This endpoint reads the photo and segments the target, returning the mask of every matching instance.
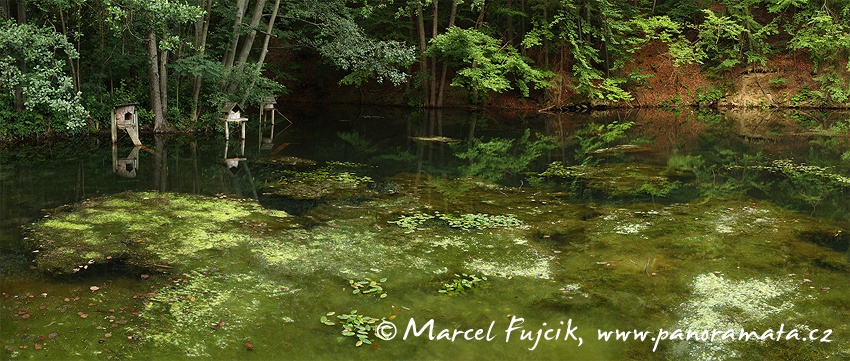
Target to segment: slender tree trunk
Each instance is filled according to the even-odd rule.
[[[429,94],[429,81],[427,71],[427,58],[424,53],[426,49],[426,40],[425,35],[424,20],[421,3],[417,3],[417,25],[419,38],[420,56],[420,71],[422,74],[423,98],[423,107],[429,107],[430,105],[428,96]]]
[[[73,81],[73,85],[74,93],[76,93],[80,90],[79,79],[77,75],[77,70],[76,70],[74,61],[69,54],[66,53],[68,59],[68,63],[71,75]],[[67,39],[67,27],[64,12],[60,7],[59,11],[60,23],[62,29],[62,33]]]
[[[447,62],[443,62],[440,77],[438,95],[437,93],[436,107],[441,108],[443,107],[444,94],[446,86],[446,78],[447,74],[448,66]],[[453,0],[449,19],[448,28],[453,27],[456,19],[457,0]]]
[[[153,31],[148,34],[147,48],[149,64],[148,69],[148,75],[150,86],[150,98],[152,110],[154,114],[154,131],[158,133],[166,130],[167,124],[163,113],[160,82],[160,78],[158,60],[157,39]]]
[[[212,0],[201,0],[201,6],[205,8],[206,12],[205,17],[195,24],[195,43],[198,54],[202,56],[204,55],[208,32],[208,28],[210,17],[212,2]],[[192,102],[191,123],[194,125],[197,121],[199,117],[199,98],[201,86],[203,81],[202,76],[198,75],[194,79],[193,85]]]
[[[6,19],[11,17],[10,10],[8,2],[8,0],[0,0],[0,17]]]
[[[429,101],[430,106],[436,106],[437,93],[437,89],[439,85],[436,80],[437,74],[437,70],[436,57],[431,55],[430,60],[430,68],[429,75],[433,80],[432,85],[429,90],[430,90],[430,94]],[[432,32],[431,38],[434,39],[438,34],[438,5],[439,1],[435,0],[433,2]]]
[[[161,106],[164,119],[167,121],[168,107],[168,85],[167,70],[166,66],[168,58],[168,51],[163,51],[160,53],[159,70],[159,74],[160,80],[159,84],[160,88]]]
[[[235,57],[239,41],[239,29],[242,24],[242,20],[248,4],[248,0],[237,0],[235,17],[232,31],[232,35],[229,49],[225,54],[223,75],[222,80],[222,88],[225,88],[228,83]]]
[[[482,1],[480,6],[481,6],[478,18],[477,17],[476,22],[474,28],[474,29],[478,30],[479,29],[483,26],[483,22],[485,13],[485,3],[486,2]]]
[[[235,66],[237,70],[234,72],[238,75],[242,75],[244,71],[245,65],[252,49],[255,38],[257,33],[256,28],[259,25],[265,5],[265,0],[257,0],[251,20],[250,25],[249,24],[251,30],[246,35],[243,40],[241,50]],[[228,92],[234,92],[236,89],[237,83],[231,83],[228,88]]]
[[[513,16],[511,15],[507,15],[507,43],[512,45],[510,46],[515,46],[514,38],[515,36],[514,29]],[[513,1],[511,0],[507,0],[507,4],[506,6],[510,9],[514,8],[513,7]]]
[[[26,23],[26,9],[27,5],[26,4],[26,0],[18,0],[17,3],[17,20],[18,24],[22,24]]]
[[[276,0],[268,25],[265,35],[262,49],[258,61],[256,65],[255,71],[258,75],[261,71],[268,52],[268,46],[270,41],[271,35],[276,18],[279,10],[280,0]],[[252,77],[251,82],[245,95],[242,101],[244,103],[250,95],[252,91],[256,81],[256,77]]]

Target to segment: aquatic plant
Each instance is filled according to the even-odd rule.
[[[215,350],[228,347],[263,322],[292,323],[293,319],[278,309],[279,300],[300,291],[274,282],[267,275],[254,273],[233,273],[215,270],[193,271],[172,278],[170,282],[153,292],[137,296],[145,300],[144,306],[139,315],[150,326],[135,330],[144,340],[156,346],[185,351],[185,356],[210,358]],[[276,316],[269,316],[271,311]]]
[[[444,214],[436,213],[436,217],[446,222],[451,228],[459,228],[466,230],[492,228],[509,228],[518,227],[522,225],[521,221],[512,215],[506,215],[472,214],[462,214],[457,216],[449,214]]]
[[[455,277],[448,283],[444,283],[443,287],[437,292],[449,295],[451,296],[465,293],[468,290],[481,286],[481,283],[488,280],[486,276],[479,277],[473,274],[462,273],[462,275],[454,274]]]
[[[388,223],[395,224],[404,229],[406,233],[412,233],[420,228],[427,221],[435,218],[435,216],[430,214],[424,213],[416,213],[410,216],[402,215],[398,220],[392,221],[388,221]]]
[[[358,314],[358,310],[352,310],[349,314],[344,314],[336,315],[343,327],[342,336],[355,337],[359,340],[354,345],[358,347],[364,344],[371,344],[375,341],[368,336],[374,332],[379,321],[384,321],[385,318],[378,319],[373,317]],[[326,325],[332,326],[337,324],[327,318],[335,315],[335,312],[329,312],[320,318],[320,322]]]
[[[514,228],[522,225],[522,221],[511,215],[467,214],[454,215],[435,212],[434,215],[423,213],[417,213],[409,216],[403,215],[397,220],[387,222],[399,226],[409,233],[419,230],[422,225],[428,221],[434,219],[445,222],[449,227],[458,228],[465,230],[478,230],[490,228]]]
[[[753,279],[734,281],[712,273],[695,276],[691,285],[692,294],[689,300],[682,305],[683,316],[676,327],[701,332],[705,330],[733,330],[750,329],[764,321],[792,310],[797,287],[793,281],[789,280],[765,278],[761,280]],[[737,350],[733,349],[734,343],[726,339],[720,339],[713,342],[689,342],[682,348],[673,350],[686,353],[690,357],[697,360],[721,360],[742,356]]]
[[[292,197],[298,199],[311,199],[320,198],[334,193],[339,190],[353,190],[364,184],[373,183],[372,177],[366,176],[360,176],[350,170],[369,166],[357,163],[328,161],[325,166],[309,171],[300,171],[284,169],[276,172],[278,179],[266,182],[264,188],[268,191],[275,194]]]
[[[354,290],[351,292],[354,294],[375,294],[379,295],[379,298],[386,298],[387,294],[382,287],[382,283],[386,282],[387,278],[381,278],[380,280],[376,281],[369,278],[365,278],[365,280],[361,281],[349,280],[349,284]]]
[[[594,166],[588,165],[565,166],[560,162],[556,161],[551,163],[545,171],[537,175],[548,178],[562,178],[572,182],[567,184],[573,191],[590,190],[603,193],[612,197],[641,197],[650,196],[654,204],[656,197],[663,198],[683,186],[682,181],[676,179],[688,180],[694,177],[693,173],[688,170],[641,164],[613,163]]]

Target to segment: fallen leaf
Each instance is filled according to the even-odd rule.
[[[245,344],[247,352],[248,351],[252,351],[253,349],[253,344],[249,342],[246,342]]]
[[[43,346],[40,344],[35,344],[34,348],[37,350],[41,350]]]
[[[90,289],[92,291],[96,291],[100,289],[100,287],[96,286],[91,286]]]

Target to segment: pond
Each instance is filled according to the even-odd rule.
[[[850,359],[850,124],[846,112],[787,112],[615,111],[581,114],[504,115],[462,111],[414,112],[402,109],[336,107],[293,111],[273,126],[250,123],[246,141],[218,136],[142,136],[143,148],[134,148],[125,134],[114,147],[107,138],[89,138],[47,145],[14,147],[0,151],[0,338],[2,359],[340,359],[554,359],[601,360]]]

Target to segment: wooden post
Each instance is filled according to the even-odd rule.
[[[113,144],[117,143],[117,121],[114,115],[111,118],[111,136],[112,142]]]

